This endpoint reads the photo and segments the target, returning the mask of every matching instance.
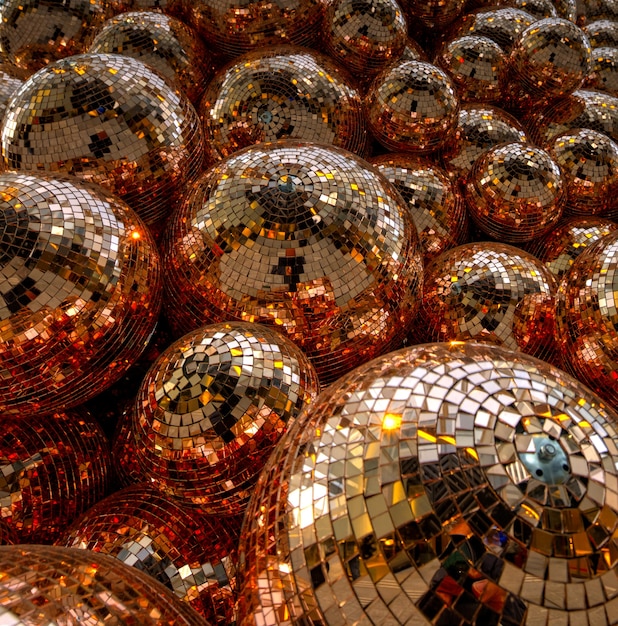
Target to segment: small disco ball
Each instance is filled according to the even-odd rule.
[[[562,215],[564,202],[566,198],[564,181],[560,168],[547,152],[531,144],[514,142],[492,147],[476,161],[466,186],[466,201],[470,215],[480,229],[485,233],[501,241],[512,243],[525,242],[533,238],[541,236],[553,228]]]
[[[0,545],[12,545],[17,543],[17,538],[11,527],[0,518]],[[0,611],[0,618],[2,615]]]
[[[11,63],[30,75],[51,62],[69,56],[85,52],[95,33],[101,26],[108,15],[107,3],[103,0],[75,0],[60,2],[56,0],[4,0],[0,5],[0,57],[3,62]]]
[[[234,154],[209,170],[194,185],[183,206],[169,226],[166,259],[167,298],[172,324],[182,333],[210,321],[239,320],[273,324],[302,348],[316,367],[322,384],[328,384],[358,364],[399,346],[405,335],[405,328],[416,312],[422,277],[422,253],[415,227],[401,195],[373,168],[354,154],[324,145],[287,141],[257,145]]]
[[[135,402],[131,422],[131,437],[124,440],[134,449],[142,480],[154,482],[157,487],[210,514],[233,516],[243,513],[259,472],[277,442],[302,409],[313,401],[319,391],[317,375],[312,365],[298,347],[274,329],[245,322],[231,322],[205,326],[186,335],[166,349],[155,362],[143,382]]]
[[[370,159],[371,163],[376,166],[380,173],[392,183],[406,202],[419,235],[425,262],[447,250],[465,242],[468,235],[468,220],[462,193],[450,180],[442,168],[428,161],[422,160],[409,154],[387,154]]]
[[[478,158],[489,149],[506,142],[527,142],[527,136],[521,125],[515,117],[495,106],[474,104],[464,104],[460,110],[455,130],[440,152],[440,160],[448,175],[462,185],[466,184],[473,167]]]
[[[124,13],[107,21],[97,34],[88,51],[92,53],[104,53],[119,54],[137,59],[153,68],[179,88],[193,103],[197,103],[214,69],[212,56],[196,33],[178,19],[157,12],[141,11]]]
[[[447,73],[453,82],[461,102],[497,102],[501,97],[501,80],[505,58],[505,54],[498,44],[483,36],[470,35],[457,38],[449,41],[435,59],[435,63]]]
[[[366,152],[367,140],[360,96],[350,77],[327,56],[308,49],[289,46],[280,46],[245,54],[218,72],[206,90],[199,109],[207,137],[207,144],[217,159],[228,156],[239,149],[258,143],[280,139],[295,139],[335,145],[362,155]]]
[[[89,53],[70,57],[49,65],[30,78],[14,95],[8,105],[0,137],[4,163],[8,168],[23,171],[65,172],[101,184],[122,198],[150,225],[166,217],[184,186],[201,169],[204,149],[200,122],[195,110],[184,96],[174,92],[165,80],[141,62],[125,56]]]
[[[0,126],[5,114],[7,104],[14,93],[23,83],[24,81],[11,75],[5,71],[0,70]]]
[[[496,3],[498,5],[512,6],[525,11],[532,16],[538,19],[541,19],[551,17],[560,17],[558,13],[557,9],[552,0],[502,0]]]
[[[574,23],[578,23],[578,4],[577,0],[552,0],[555,6],[559,17],[566,19]]]
[[[544,263],[553,274],[559,279],[570,269],[577,257],[594,243],[603,237],[618,229],[618,224],[608,218],[582,216],[570,218],[560,223],[546,235],[536,240],[526,247],[528,251]]]
[[[6,626],[47,625],[75,626],[79,625],[100,626],[115,624],[138,624],[142,626],[159,626],[166,624],[177,626],[208,626],[207,622],[187,604],[176,598],[172,592],[150,576],[131,567],[108,555],[72,548],[32,545],[0,546],[0,623]]]
[[[243,53],[270,45],[291,44],[302,46],[310,46],[318,42],[326,4],[318,0],[280,0],[276,3],[269,0],[194,0],[185,3],[188,21],[216,52],[232,59]]]
[[[541,262],[530,254],[507,244],[484,242],[466,244],[446,252],[427,265],[420,317],[423,326],[415,332],[422,340],[439,341],[485,341],[540,357],[552,357],[555,351],[553,338],[556,283],[552,274]]]
[[[572,617],[594,624],[614,599],[618,557],[611,544],[618,517],[617,415],[584,385],[550,364],[494,346],[458,342],[416,346],[383,356],[348,374],[320,396],[277,447],[260,479],[245,520],[240,548],[241,588],[239,626],[259,624],[418,624],[520,626],[527,624],[573,623]]]
[[[603,47],[592,49],[592,57],[591,69],[585,82],[586,88],[605,92],[618,97],[618,49],[615,47]]]
[[[50,543],[60,538],[74,519],[105,496],[110,483],[111,467],[109,445],[101,428],[95,420],[82,410],[45,416],[34,415],[27,418],[4,416],[0,417],[0,518],[12,531],[21,543]]]
[[[425,29],[441,29],[453,22],[462,12],[466,3],[465,0],[404,0],[402,4],[410,21],[413,25],[417,20],[421,21]]]
[[[386,148],[393,151],[407,151],[422,154],[438,150],[448,139],[456,125],[459,108],[459,104],[454,84],[445,72],[432,64],[420,61],[403,61],[386,70],[375,79],[364,101],[367,122],[375,138]]]
[[[561,169],[567,196],[565,211],[569,214],[582,214],[586,215],[602,213],[615,207],[618,190],[618,144],[604,134],[590,129],[581,128],[571,130],[561,134],[554,138],[548,152]]]
[[[416,61],[427,61],[427,55],[423,49],[415,40],[410,37],[408,37],[406,41],[406,46],[405,46],[400,58],[398,60],[399,62],[415,60]]]
[[[203,516],[163,496],[153,485],[141,484],[121,490],[106,498],[88,510],[69,530],[62,539],[61,544],[73,548],[79,548],[113,556],[120,561],[155,578],[215,625],[228,626],[234,622],[235,581],[235,546],[218,518]]]
[[[609,47],[618,47],[618,22],[607,20],[599,20],[589,23],[582,27],[589,40],[592,48]]]
[[[615,0],[583,0],[583,5],[586,22],[591,22],[599,20],[609,20],[618,21],[618,2]]]
[[[156,323],[161,302],[161,281],[158,253],[149,231],[129,207],[104,189],[73,178],[52,178],[36,174],[5,172],[0,175],[0,266],[2,273],[0,296],[0,413],[27,416],[61,410],[84,402],[108,387],[122,376],[143,351]]]
[[[618,312],[615,297],[615,286],[618,282],[618,232],[613,231],[588,248],[576,259],[568,273],[563,277],[558,294],[556,312],[556,337],[568,370],[614,406],[618,406]]]

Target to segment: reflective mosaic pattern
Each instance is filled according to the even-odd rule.
[[[441,147],[452,133],[457,122],[459,104],[454,85],[445,72],[434,65],[420,61],[405,61],[395,65],[378,76],[369,91],[365,101],[367,121],[374,136],[386,148],[394,151],[403,150],[418,153],[428,153]]]
[[[528,253],[506,244],[483,242],[467,244],[446,252],[427,266],[421,311],[415,334],[422,339],[434,341],[451,341],[474,340],[494,343],[513,350],[519,350],[538,357],[551,358],[554,350],[553,332],[556,283],[550,271],[537,259]]]
[[[460,15],[464,8],[465,0],[404,0],[403,5],[412,23],[417,20],[420,20],[426,28],[442,28],[455,20]]]
[[[589,39],[592,48],[603,47],[618,47],[618,23],[610,20],[598,20],[593,22],[590,22],[582,27]]]
[[[10,526],[6,523],[0,519],[0,545],[11,545],[17,542],[15,534]],[[0,617],[2,616],[1,609],[0,611]]]
[[[159,258],[153,241],[144,225],[125,204],[102,188],[74,179],[53,179],[35,175],[6,172],[0,175],[0,396],[0,413],[14,413],[21,417],[58,410],[81,403],[99,393],[121,377],[142,352],[155,326],[160,307],[161,293]]]
[[[7,110],[1,137],[2,154],[6,166],[13,169],[69,173],[101,184],[124,199],[148,224],[154,223],[166,216],[174,205],[175,195],[201,168],[203,156],[203,139],[197,114],[186,98],[174,92],[160,76],[138,60],[118,55],[85,54],[73,56],[49,65],[27,81],[15,94]]]
[[[108,442],[96,421],[82,410],[59,414],[44,417],[34,415],[27,418],[4,416],[0,417],[0,520],[7,524],[21,543],[49,543],[59,539],[74,519],[104,497],[109,486],[111,468]],[[0,605],[4,604],[0,590]]]
[[[601,47],[592,50],[592,59],[591,70],[585,83],[586,88],[599,90],[610,94],[614,96],[618,96],[618,49],[614,47]]]
[[[182,19],[185,17],[186,9],[185,0],[106,0],[106,3],[114,14],[118,14],[133,11],[159,11]]]
[[[235,322],[206,326],[183,337],[163,352],[146,377],[136,399],[131,428],[140,474],[158,487],[211,514],[238,515],[243,512],[260,469],[265,463],[274,446],[301,410],[315,398],[319,390],[317,375],[307,358],[294,344],[275,330],[246,322]]]
[[[154,69],[177,85],[193,103],[197,103],[213,70],[212,56],[200,38],[188,27],[176,18],[153,12],[141,11],[124,13],[108,21],[98,32],[88,51],[92,53],[112,53],[136,58]]]
[[[74,626],[102,626],[126,624],[139,624],[143,626],[208,626],[207,622],[185,603],[176,598],[173,593],[147,575],[132,568],[109,556],[81,550],[58,547],[29,545],[0,547],[0,623],[7,626],[53,625]]]
[[[598,20],[609,20],[618,21],[618,6],[614,0],[585,0],[584,4],[586,20],[590,22]]]
[[[61,541],[63,545],[108,554],[156,579],[174,592],[176,596],[189,603],[213,624],[228,626],[234,621],[235,577],[235,547],[217,518],[201,516],[162,495],[155,487],[142,484],[115,493],[91,508],[70,530]]]
[[[246,519],[241,546],[242,579],[241,625],[266,624],[453,624],[566,624],[573,613],[589,624],[612,622],[617,560],[611,544],[618,517],[616,414],[603,407],[594,393],[561,371],[535,359],[494,347],[471,343],[420,345],[379,358],[345,377],[325,392],[279,445],[262,476]]]
[[[551,0],[503,0],[498,5],[514,6],[525,11],[537,19],[541,19],[551,17],[563,17],[569,19],[564,15],[560,16],[556,7],[559,3],[560,2],[555,3]]]
[[[496,146],[485,153],[476,161],[466,186],[466,200],[471,217],[484,232],[500,241],[511,242],[524,242],[547,233],[561,217],[566,196],[562,176],[558,166],[545,151],[531,144],[514,142]]]
[[[405,326],[415,313],[422,275],[421,250],[416,230],[405,204],[388,182],[362,160],[348,152],[324,146],[289,141],[252,147],[236,154],[212,168],[195,184],[184,206],[170,225],[166,258],[167,300],[173,307],[171,321],[184,333],[205,322],[236,319],[273,324],[301,347],[315,365],[322,383],[329,383],[356,365],[398,346],[405,334]]]
[[[418,232],[426,261],[448,249],[465,242],[468,234],[468,221],[465,206],[461,192],[454,185],[440,167],[410,155],[402,154],[389,154],[373,158],[370,162],[391,182],[403,197],[410,211]]]
[[[555,6],[559,16],[570,21],[574,23],[578,23],[578,5],[577,0],[553,0]]]
[[[217,159],[227,156],[241,148],[261,142],[288,138],[332,144],[360,154],[365,152],[367,140],[360,97],[350,78],[327,56],[306,49],[288,46],[282,46],[242,56],[218,73],[208,87],[200,106],[200,112],[206,132],[209,147]]]
[[[6,106],[13,93],[24,83],[21,79],[13,77],[5,71],[0,70],[0,122],[1,122],[6,110]]]
[[[572,372],[614,406],[618,406],[618,361],[616,357],[618,344],[618,314],[615,295],[618,278],[618,232],[614,231],[591,246],[578,257],[570,271],[565,275],[560,286],[557,308],[557,328],[556,335],[567,366]]]

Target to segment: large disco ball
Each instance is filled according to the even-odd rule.
[[[421,250],[414,225],[400,194],[374,169],[351,153],[323,145],[288,141],[254,146],[235,154],[207,171],[196,184],[170,225],[166,257],[167,300],[172,324],[183,333],[205,322],[235,319],[273,324],[303,349],[316,367],[322,383],[330,383],[352,367],[398,346],[416,309],[422,274]]]
[[[102,626],[126,624],[138,624],[142,626],[208,626],[208,622],[158,581],[110,556],[72,548],[31,545],[0,546],[0,623],[7,626],[84,626]]]
[[[153,485],[141,484],[121,490],[102,500],[90,509],[73,525],[62,539],[61,544],[109,555],[155,578],[213,623],[228,626],[234,621],[235,581],[235,547],[218,518],[202,516],[165,497]]]
[[[121,197],[149,224],[159,221],[170,212],[185,183],[201,169],[203,157],[203,137],[197,114],[188,100],[174,91],[162,77],[139,61],[125,56],[89,53],[70,57],[49,65],[28,79],[9,102],[1,132],[2,157],[7,168],[23,171],[65,172],[101,184]]]
[[[0,412],[24,416],[60,410],[79,404],[99,393],[121,377],[143,351],[156,323],[161,301],[159,256],[148,229],[128,206],[104,189],[73,178],[52,178],[34,174],[7,172],[0,174],[0,267],[3,276],[0,285]]]
[[[84,410],[41,416],[24,417],[0,416],[0,518],[22,543],[48,543],[59,539],[74,519],[105,496],[110,483],[111,468],[109,445],[100,426]]]
[[[618,557],[612,539],[618,519],[617,414],[609,410],[591,390],[560,370],[528,356],[475,342],[420,345],[381,357],[347,375],[323,393],[278,446],[261,477],[247,513],[240,547],[241,579],[240,625],[271,624],[387,624],[501,625],[548,624],[547,616],[565,625],[573,614],[593,624],[614,596]]]
[[[344,148],[361,155],[365,153],[367,141],[360,96],[351,78],[328,57],[313,50],[289,46],[278,46],[240,56],[232,63],[219,71],[209,85],[199,107],[206,134],[208,147],[219,160],[242,148],[261,142],[282,139],[293,139],[331,144]]]

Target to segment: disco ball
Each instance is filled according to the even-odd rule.
[[[316,368],[323,384],[331,382],[353,367],[398,346],[405,336],[405,328],[415,313],[422,276],[421,249],[412,219],[400,195],[375,169],[351,153],[323,145],[288,141],[269,144],[260,144],[237,153],[210,169],[193,187],[188,198],[169,226],[166,260],[167,299],[171,320],[178,331],[185,332],[208,321],[241,320],[273,324],[302,348]]]
[[[157,579],[214,624],[228,625],[234,622],[235,580],[235,547],[221,523],[215,518],[200,515],[163,496],[153,485],[141,484],[118,491],[95,505],[71,527],[62,540],[62,545],[107,554]]]
[[[2,61],[13,64],[29,75],[52,62],[65,57],[85,52],[95,33],[104,22],[107,16],[107,3],[102,0],[72,0],[68,2],[60,2],[56,0],[4,0],[0,5],[0,57]]]
[[[517,119],[501,109],[491,105],[465,104],[460,110],[455,130],[440,152],[440,158],[443,166],[451,178],[465,184],[477,159],[489,149],[506,142],[527,142],[527,136]]]
[[[59,538],[75,518],[105,496],[110,481],[111,467],[108,443],[99,424],[84,411],[61,413],[44,416],[33,415],[28,418],[1,416],[0,446],[0,518],[22,543],[50,543]]]
[[[406,0],[402,3],[412,25],[419,19],[425,29],[439,29],[443,28],[455,20],[462,12],[466,3],[465,0]]]
[[[591,22],[599,20],[607,20],[618,21],[618,3],[614,0],[583,0],[583,5],[586,21]]]
[[[197,103],[213,71],[214,67],[211,54],[198,36],[191,29],[176,18],[159,13],[145,11],[124,13],[109,20],[98,32],[88,51],[92,53],[108,53],[119,54],[137,59],[150,66],[177,86],[193,103]]]
[[[381,357],[347,375],[324,392],[280,443],[260,479],[245,520],[240,549],[241,577],[240,626],[259,624],[360,624],[529,625],[567,622],[574,615],[592,624],[612,603],[618,558],[611,544],[618,517],[618,457],[616,423],[618,415],[603,406],[596,395],[572,377],[546,363],[493,346],[469,343],[420,345]]]
[[[121,201],[102,188],[75,179],[6,172],[0,175],[0,266],[2,273],[0,292],[0,412],[25,416],[61,410],[81,403],[101,392],[122,376],[142,352],[156,324],[161,298],[159,258],[152,238],[139,218]]]
[[[618,47],[618,22],[607,20],[596,20],[598,21],[590,22],[582,27],[589,40],[592,48],[609,47]]]
[[[207,622],[189,606],[178,599],[164,586],[149,576],[107,555],[71,548],[31,545],[0,546],[0,622],[6,626],[33,626],[43,624],[47,626],[105,626],[113,624],[138,624],[142,626],[159,626],[166,624],[177,626],[208,626]]]
[[[560,17],[557,9],[552,0],[502,0],[496,3],[497,5],[512,6],[525,11],[532,16],[538,19],[541,19],[551,17]],[[567,17],[563,15],[562,17]]]
[[[555,352],[553,339],[555,295],[557,287],[552,273],[537,259],[530,254],[507,244],[484,242],[466,244],[446,252],[427,264],[419,327],[414,333],[421,339],[435,341],[460,341],[475,340],[497,344],[512,350],[519,350],[538,357],[552,358]]]
[[[0,545],[11,545],[17,543],[17,539],[11,527],[0,519]],[[0,615],[1,618],[1,612]]]
[[[376,78],[365,99],[366,119],[375,138],[388,149],[395,151],[402,150],[421,154],[434,151],[443,145],[456,127],[459,105],[455,87],[446,73],[433,64],[420,61],[403,61],[386,70]]]
[[[618,48],[612,47],[593,48],[592,53],[592,57],[591,69],[585,82],[585,86],[590,89],[602,91],[618,97]]]
[[[185,19],[187,9],[185,0],[105,0],[110,10],[114,15],[134,11],[158,11],[181,19]]]
[[[0,126],[5,113],[7,104],[10,99],[16,90],[22,85],[24,81],[11,75],[0,68]]]
[[[470,215],[482,231],[501,241],[517,243],[541,236],[552,229],[561,216],[566,195],[562,174],[559,167],[547,152],[531,144],[513,142],[499,145],[484,153],[475,163],[466,186],[466,200]]]
[[[426,54],[422,47],[413,39],[409,36],[406,41],[406,45],[400,57],[396,62],[416,60],[414,61],[427,61],[428,59]]]
[[[472,35],[457,38],[448,42],[436,58],[436,65],[444,69],[454,83],[458,95],[461,102],[497,102],[501,96],[501,78],[505,61],[505,54],[499,45],[486,37]]]
[[[219,71],[206,90],[199,109],[204,124],[209,148],[219,160],[240,149],[256,143],[281,139],[294,139],[331,144],[362,154],[366,151],[367,140],[360,97],[350,78],[328,57],[312,50],[289,46],[281,46],[247,54],[238,58],[231,64]]]
[[[618,232],[613,231],[582,252],[577,258],[569,272],[563,277],[558,294],[556,313],[557,320],[556,337],[567,367],[579,379],[588,385],[614,406],[618,406],[618,311],[614,295],[618,281]]]
[[[408,154],[386,154],[369,160],[395,187],[406,202],[411,214],[419,236],[424,256],[426,261],[440,254],[447,249],[454,247],[465,242],[468,235],[468,219],[461,192],[449,179],[445,172],[438,166]]]
[[[2,155],[6,166],[11,169],[69,173],[104,186],[121,197],[149,224],[159,221],[169,213],[184,184],[200,171],[203,157],[203,140],[198,116],[186,97],[174,92],[164,79],[138,60],[118,55],[85,54],[73,56],[49,65],[25,82],[9,102],[1,132]]]
[[[552,0],[555,6],[558,13],[558,16],[568,20],[574,23],[578,23],[578,4],[579,4],[577,0]]]
[[[578,256],[595,242],[618,229],[618,224],[609,219],[598,217],[581,217],[572,217],[559,224],[546,235],[536,240],[527,246],[527,250],[545,264],[548,268],[557,278],[561,278],[571,267]]]
[[[553,139],[548,151],[556,163],[560,166],[566,189],[567,199],[564,210],[571,214],[596,214],[609,210],[616,205],[616,199],[618,192],[618,144],[602,133],[585,128],[572,130],[561,134]]]

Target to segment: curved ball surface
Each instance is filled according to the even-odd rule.
[[[614,96],[618,96],[618,50],[614,47],[593,48],[591,58],[591,68],[585,83],[586,88],[605,92]]]
[[[457,18],[464,9],[465,4],[465,0],[406,0],[402,3],[412,23],[418,19],[429,29],[438,29],[443,28]]]
[[[592,22],[590,22],[583,27],[583,29],[588,37],[592,48],[605,47],[612,47],[614,48],[618,46],[618,23],[610,20],[599,20]]]

